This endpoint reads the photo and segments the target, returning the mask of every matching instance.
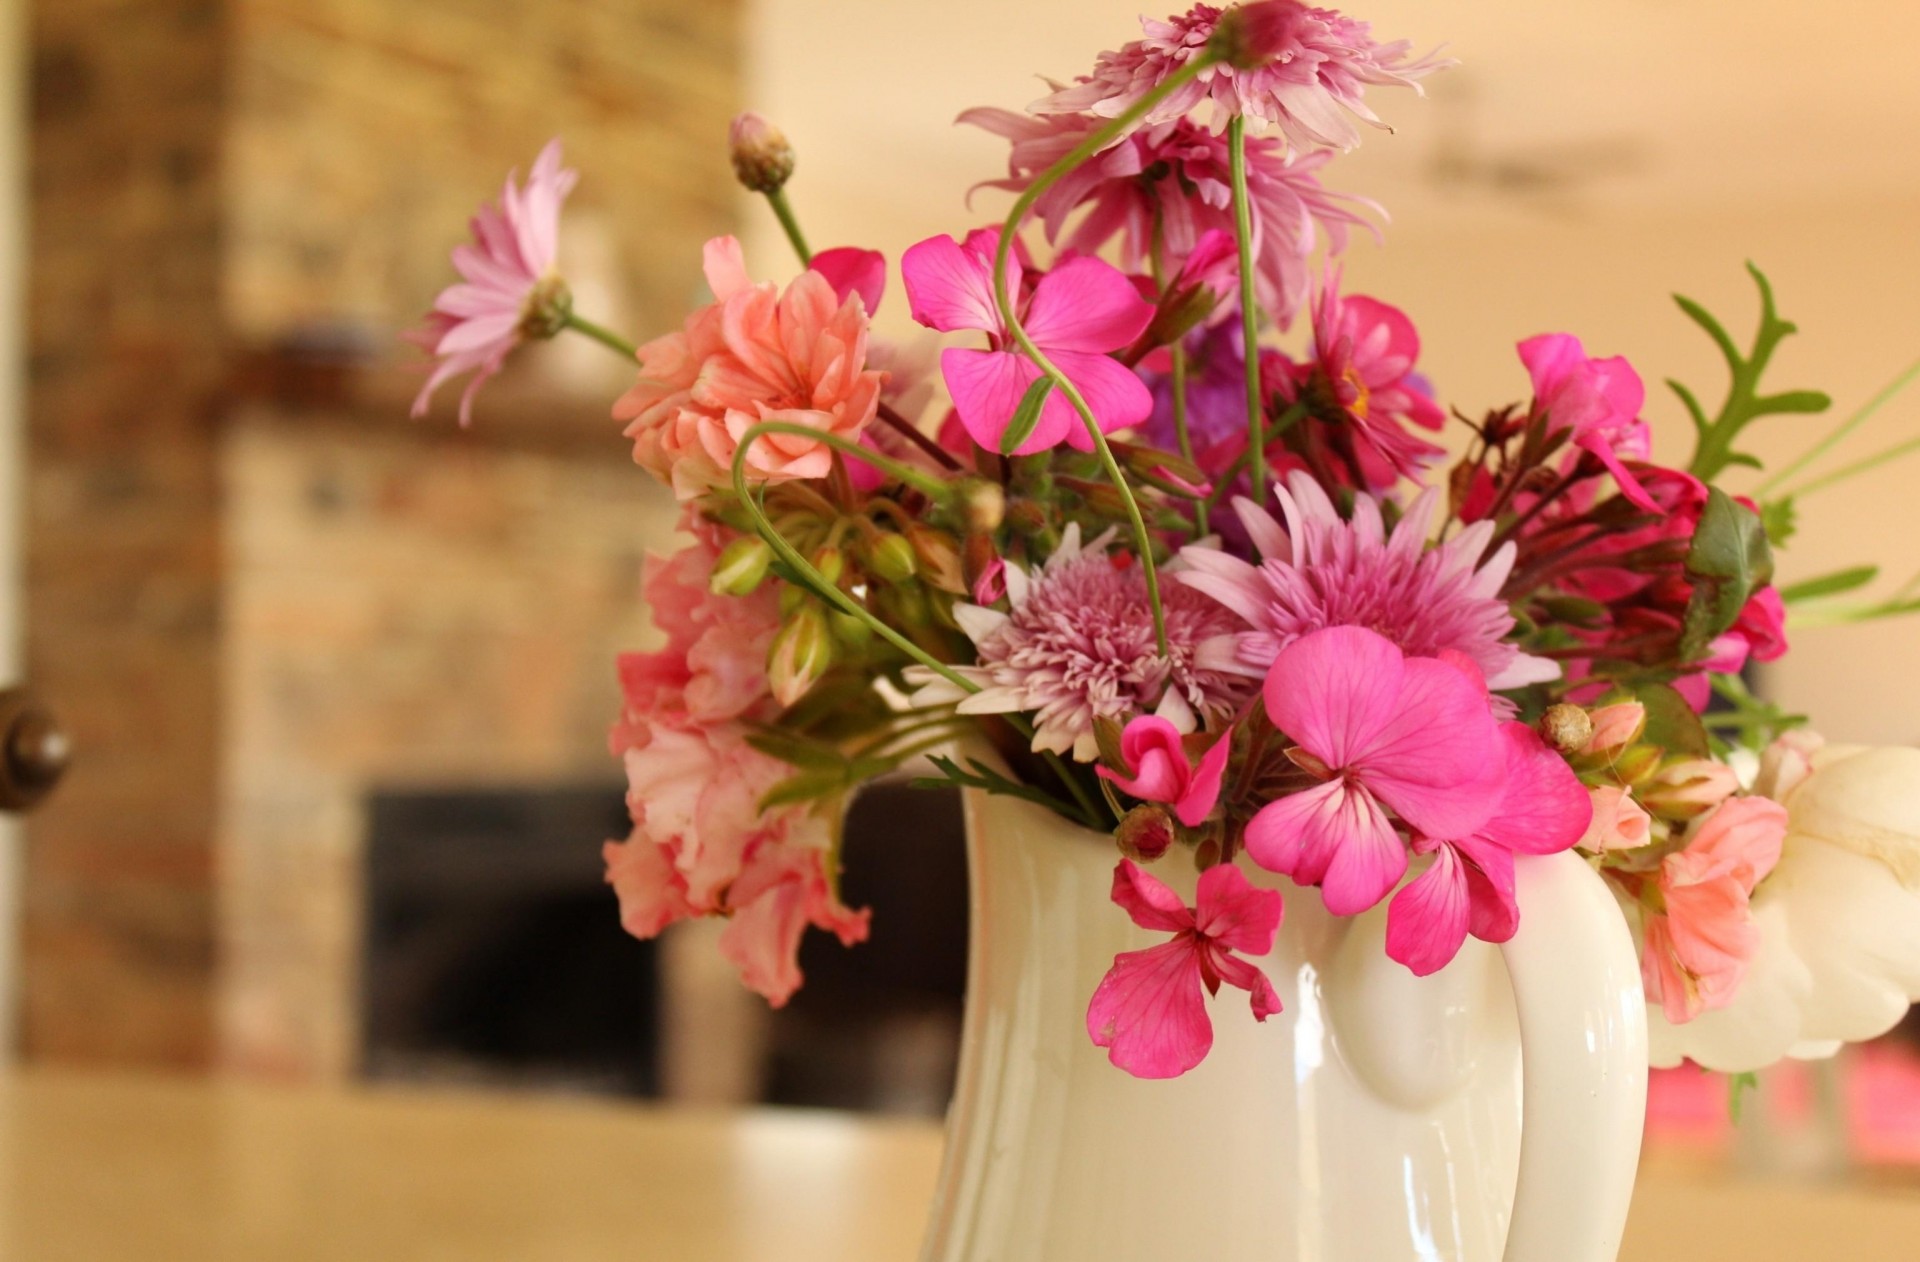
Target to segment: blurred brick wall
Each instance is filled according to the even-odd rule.
[[[22,989],[24,1051],[33,1058],[196,1067],[221,1058],[222,911],[222,804],[231,806],[252,699],[222,695],[272,676],[235,667],[229,478],[278,471],[281,459],[231,431],[243,373],[262,348],[367,348],[371,357],[351,371],[388,380],[391,338],[451,276],[445,259],[473,206],[556,133],[585,175],[561,249],[586,307],[644,335],[671,321],[698,287],[698,242],[729,224],[734,205],[721,136],[738,99],[739,0],[33,0],[27,671],[72,726],[79,757],[71,779],[30,828]],[[405,425],[403,387],[373,390],[380,420],[361,417],[313,450],[293,427],[267,431],[362,478],[410,480],[393,469],[425,468],[446,431]],[[484,431],[463,456],[477,492],[510,499],[525,462],[505,446],[490,455]],[[575,446],[537,457],[555,487],[605,465],[632,475],[614,435],[604,447]],[[336,669],[336,714],[379,710],[392,679]],[[574,347],[546,356],[549,370],[597,394],[621,374]],[[579,565],[635,553],[636,536],[596,539],[581,531]],[[378,514],[358,523],[370,566],[379,560]],[[598,427],[593,410],[554,408],[555,424]],[[306,636],[270,620],[245,623],[248,635],[287,632],[284,648]],[[482,652],[443,671],[500,669]],[[565,606],[583,618],[612,615],[590,601]],[[355,432],[370,436],[364,462],[349,454]]]

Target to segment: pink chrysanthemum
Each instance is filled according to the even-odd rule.
[[[465,281],[442,290],[422,327],[405,336],[439,360],[413,403],[412,416],[425,416],[435,389],[449,379],[469,371],[474,374],[460,399],[459,422],[470,424],[473,399],[481,386],[499,372],[507,355],[526,338],[525,324],[542,289],[553,284],[560,209],[577,181],[577,171],[561,167],[561,143],[555,138],[540,151],[524,187],[516,186],[516,173],[508,175],[498,204],[483,204],[470,221],[474,242],[455,248],[451,260]]]
[[[1210,547],[1184,548],[1181,581],[1241,616],[1253,629],[1207,644],[1198,660],[1203,667],[1263,676],[1283,648],[1307,634],[1332,626],[1364,626],[1386,637],[1409,656],[1430,657],[1452,650],[1475,662],[1492,690],[1507,689],[1558,677],[1559,667],[1549,660],[1526,655],[1507,639],[1516,621],[1499,593],[1513,562],[1511,542],[1482,559],[1493,532],[1490,523],[1478,523],[1443,544],[1429,548],[1426,541],[1436,502],[1434,490],[1424,491],[1389,535],[1375,498],[1357,494],[1352,521],[1343,520],[1323,490],[1310,477],[1296,472],[1277,493],[1288,523],[1285,528],[1246,499],[1234,505],[1264,560],[1258,567]]]
[[[1173,582],[1162,586],[1169,653],[1163,657],[1157,650],[1146,586],[1139,566],[1106,551],[1112,531],[1082,548],[1077,525],[1069,525],[1060,546],[1040,571],[1030,577],[1011,563],[1004,570],[1011,609],[1008,613],[966,604],[955,605],[955,618],[977,646],[977,664],[957,671],[983,687],[970,694],[924,668],[912,668],[906,677],[922,686],[913,698],[917,706],[957,702],[960,713],[1030,713],[1036,727],[1033,750],[1067,754],[1082,762],[1098,757],[1094,721],[1156,712],[1184,731],[1193,731],[1198,718],[1229,716],[1254,689],[1242,671],[1202,667],[1197,660],[1199,645],[1231,632],[1238,622],[1221,606]]]
[[[1153,272],[1152,250],[1159,248],[1161,270],[1170,275],[1182,266],[1208,231],[1234,232],[1229,151],[1224,138],[1183,117],[1142,128],[1068,174],[1035,203],[1049,239],[1080,253],[1093,253],[1118,235],[1121,266],[1139,273]],[[1363,212],[1385,215],[1371,200],[1323,189],[1319,173],[1333,155],[1324,151],[1290,157],[1284,142],[1253,136],[1247,142],[1247,180],[1253,226],[1256,283],[1262,306],[1284,327],[1304,304],[1309,288],[1309,261],[1323,234],[1330,256],[1345,250],[1350,226],[1375,230]],[[978,126],[1010,140],[1009,177],[986,185],[1019,192],[1106,121],[1090,113],[1038,117],[984,108],[963,112],[958,121]],[[1069,214],[1083,205],[1087,212],[1061,242]]]
[[[1410,41],[1377,42],[1368,24],[1335,11],[1292,2],[1264,5],[1284,20],[1265,31],[1261,51],[1272,59],[1247,70],[1216,63],[1158,105],[1141,122],[1146,126],[1178,118],[1206,102],[1213,106],[1211,123],[1219,131],[1233,115],[1273,124],[1295,148],[1354,148],[1361,138],[1353,119],[1385,127],[1363,101],[1368,85],[1418,87],[1420,78],[1454,63],[1432,53],[1415,59]],[[1206,48],[1225,10],[1200,3],[1181,16],[1164,21],[1142,20],[1145,37],[1099,57],[1092,74],[1037,101],[1029,108],[1035,114],[1092,113],[1108,119],[1118,116]]]

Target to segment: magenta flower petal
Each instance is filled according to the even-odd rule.
[[[1373,741],[1357,762],[1370,788],[1392,809],[1417,830],[1431,836],[1459,837],[1484,824],[1498,804],[1506,776],[1497,727],[1490,713],[1484,687],[1452,664],[1434,659],[1415,658],[1406,660],[1395,714],[1373,734]]]
[[[1527,724],[1512,722],[1502,725],[1500,735],[1508,781],[1499,809],[1478,829],[1478,835],[1518,853],[1549,854],[1570,848],[1584,834],[1592,819],[1592,798],[1564,760],[1552,751]]]
[[[1081,393],[1103,434],[1132,427],[1144,421],[1153,409],[1152,393],[1132,370],[1103,354],[1042,348],[1054,364]],[[1061,436],[1077,450],[1092,451],[1094,443],[1077,411],[1056,391],[1048,406],[1062,408],[1072,424]]]
[[[883,297],[886,278],[885,256],[879,252],[855,247],[840,247],[816,253],[808,265],[810,269],[826,278],[839,299],[844,302],[849,294],[858,293],[869,316],[876,313]]]
[[[1360,627],[1346,626],[1323,629],[1297,640],[1277,657],[1265,680],[1264,695],[1268,712],[1279,729],[1333,768],[1352,766],[1371,749],[1378,733],[1394,720],[1406,667],[1406,656],[1386,638]]]
[[[1003,329],[992,295],[992,264],[973,251],[964,248],[949,236],[941,235],[924,240],[909,248],[901,258],[901,269],[912,317],[921,324],[940,331],[977,330],[998,334]]]
[[[1105,354],[1125,347],[1142,333],[1153,318],[1154,306],[1141,298],[1131,281],[1108,263],[1093,257],[1078,257],[1059,264],[1038,281],[1022,323],[1035,344],[1044,348]]]
[[[1116,866],[1111,889],[1112,901],[1126,911],[1135,923],[1145,928],[1177,932],[1194,929],[1195,918],[1178,894],[1163,882],[1152,876],[1131,860],[1124,859]]]
[[[1384,838],[1398,838],[1380,805],[1363,786],[1341,778],[1267,803],[1249,822],[1245,832],[1248,854],[1265,869],[1289,876],[1300,884],[1318,885],[1326,878],[1338,849],[1352,842],[1377,848]]]
[[[1039,369],[1022,355],[1004,352],[949,348],[941,354],[942,374],[964,427],[977,444],[991,451],[1000,451],[1000,442],[1027,389],[1041,376]],[[1024,455],[1050,449],[1082,426],[1070,403],[1055,390],[1045,405],[1034,431],[1014,454]]]
[[[1213,810],[1218,800],[1232,745],[1232,734],[1230,730],[1221,735],[1203,755],[1194,770],[1191,782],[1175,805],[1175,813],[1182,823],[1190,827],[1197,827]]]
[[[1119,954],[1091,998],[1086,1025],[1094,1045],[1107,1048],[1111,1063],[1137,1077],[1153,1079],[1175,1078],[1201,1063],[1212,1046],[1213,1033],[1202,993],[1200,958],[1193,945],[1181,938],[1156,947]]]
[[[1223,981],[1249,992],[1250,1006],[1255,1019],[1264,1022],[1266,1018],[1281,1011],[1282,1005],[1277,993],[1264,972],[1250,961],[1219,953],[1210,963]]]
[[[1230,863],[1220,863],[1201,874],[1196,890],[1195,929],[1220,947],[1263,956],[1272,950],[1284,912],[1282,896],[1279,891],[1256,888],[1239,868]]]
[[[1469,901],[1464,868],[1450,846],[1440,846],[1429,869],[1397,893],[1389,905],[1386,947],[1388,956],[1406,966],[1418,976],[1434,974],[1455,956],[1466,938],[1469,925]]]
[[[1470,837],[1451,844],[1463,863],[1470,902],[1470,933],[1484,941],[1499,944],[1510,939],[1517,930],[1519,918],[1514,868],[1514,851],[1479,837]]]
[[[1192,779],[1180,732],[1166,718],[1149,715],[1132,719],[1122,732],[1121,753],[1130,774],[1124,777],[1105,766],[1097,767],[1097,773],[1131,796],[1155,803],[1174,803],[1185,794]]]

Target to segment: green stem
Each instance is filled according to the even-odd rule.
[[[1240,295],[1250,451],[1250,480],[1253,500],[1264,507],[1267,474],[1262,428],[1262,416],[1257,338],[1258,334],[1250,202],[1247,187],[1245,119],[1236,114],[1230,121],[1228,130],[1232,191],[1239,265]]]
[[[1016,200],[1003,225],[995,256],[993,276],[994,295],[1004,327],[1022,351],[1069,401],[1087,429],[1104,470],[1125,504],[1148,593],[1158,652],[1164,656],[1170,651],[1152,541],[1135,497],[1084,397],[1038,348],[1024,329],[1007,288],[1007,267],[1017,233],[1030,209],[1057,181],[1124,134],[1164,99],[1185,87],[1219,59],[1210,49],[1195,56],[1182,68],[1090,136],[1036,178]]]
[[[608,347],[630,362],[638,357],[638,349],[635,344],[612,331],[569,310],[564,317],[563,327],[580,333]]]
[[[795,215],[782,189],[774,189],[765,194],[767,200],[804,268],[811,265],[812,253],[805,239]]]
[[[1844,481],[1900,457],[1920,450],[1920,437],[1899,444],[1837,470],[1804,483],[1800,487],[1779,493],[1774,499],[1798,499],[1812,492]]]
[[[739,452],[744,452],[754,438],[770,434],[788,434],[812,439],[865,463],[894,479],[914,488],[936,501],[944,501],[951,496],[951,486],[939,478],[890,458],[856,441],[795,422],[766,421],[753,425],[742,438]]]
[[[1785,467],[1772,474],[1754,492],[1756,498],[1765,497],[1772,489],[1828,452],[1885,404],[1920,377],[1920,360],[1916,360],[1819,442]]]
[[[1188,362],[1183,344],[1175,343],[1171,348],[1171,381],[1173,418],[1178,447],[1182,457],[1190,463],[1194,463],[1194,451],[1189,428],[1188,399]],[[1195,537],[1204,536],[1207,532],[1206,505],[1202,502],[1194,505]]]

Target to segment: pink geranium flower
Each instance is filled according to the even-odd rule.
[[[1614,785],[1603,785],[1589,790],[1591,819],[1578,844],[1584,849],[1594,852],[1637,849],[1652,841],[1652,820],[1650,815],[1633,797],[1629,789]]]
[[[1438,431],[1446,417],[1414,370],[1421,343],[1412,322],[1399,309],[1365,296],[1340,294],[1337,274],[1324,282],[1313,308],[1313,359],[1294,366],[1289,397],[1308,403],[1314,423],[1335,422],[1332,442],[1351,451],[1351,462],[1368,489],[1386,492],[1402,477],[1417,477],[1443,450],[1408,433],[1407,425]]]
[[[1143,126],[1173,120],[1209,102],[1216,131],[1235,115],[1272,124],[1297,148],[1353,148],[1361,138],[1353,119],[1385,127],[1363,101],[1367,86],[1407,86],[1419,91],[1419,79],[1452,63],[1433,54],[1414,59],[1409,41],[1383,43],[1374,39],[1369,24],[1332,11],[1286,0],[1259,3],[1251,49],[1263,63],[1246,69],[1217,63],[1145,115]],[[1183,15],[1164,21],[1142,19],[1144,38],[1099,56],[1092,74],[1037,101],[1030,108],[1036,114],[1088,112],[1107,118],[1117,117],[1206,48],[1225,10],[1199,3]]]
[[[1550,750],[1528,725],[1511,721],[1500,728],[1507,779],[1496,809],[1478,828],[1454,841],[1420,837],[1413,844],[1415,854],[1434,854],[1432,866],[1394,895],[1388,910],[1386,953],[1422,977],[1439,970],[1455,957],[1468,934],[1492,944],[1508,941],[1517,930],[1520,913],[1515,894],[1514,855],[1556,853],[1575,844],[1587,826],[1591,808],[1585,790],[1564,760]]]
[[[717,301],[690,314],[682,330],[656,339],[639,348],[640,378],[614,405],[614,418],[630,421],[624,433],[634,442],[634,460],[665,482],[685,501],[729,482],[737,444],[749,428],[763,421],[786,421],[854,440],[874,417],[886,375],[867,366],[868,312],[855,284],[868,280],[857,267],[841,278],[850,287],[845,297],[837,296],[832,282],[818,271],[805,271],[782,292],[770,283],[754,285],[747,276],[739,243],[730,236],[707,242],[704,269]],[[834,454],[830,446],[809,437],[775,433],[756,440],[745,462],[749,478],[760,483],[824,478],[831,469]]]
[[[989,334],[990,350],[948,348],[941,355],[942,373],[962,422],[977,444],[994,451],[1027,390],[1042,375],[1038,367],[1014,346],[993,298],[992,277],[998,231],[972,233],[964,245],[943,234],[921,242],[907,250],[901,264],[912,314],[922,324],[940,331],[979,330]],[[1095,258],[1069,259],[1041,277],[1020,303],[1022,324],[1035,345],[1081,393],[1103,433],[1138,424],[1151,411],[1151,396],[1139,377],[1108,354],[1128,346],[1150,323],[1153,309],[1118,270]],[[1070,402],[1056,389],[1046,401],[1035,429],[1015,454],[1029,454],[1054,448],[1064,441],[1079,450],[1092,451],[1093,442]],[[1007,280],[1010,294],[1022,295],[1022,271],[1010,257]]]
[[[1286,528],[1242,498],[1235,505],[1264,561],[1257,567],[1217,549],[1192,545],[1182,551],[1179,581],[1218,600],[1253,628],[1212,644],[1201,654],[1204,665],[1264,676],[1278,654],[1302,636],[1332,626],[1364,626],[1385,636],[1409,656],[1430,657],[1452,650],[1472,660],[1495,691],[1558,677],[1555,663],[1521,653],[1507,638],[1516,624],[1510,606],[1499,596],[1515,555],[1511,542],[1482,559],[1493,532],[1490,522],[1472,526],[1431,549],[1425,541],[1436,505],[1435,491],[1424,491],[1388,535],[1378,502],[1366,494],[1355,495],[1352,521],[1343,520],[1326,493],[1310,476],[1296,472],[1276,491],[1287,520]]]
[[[1122,732],[1121,753],[1127,767],[1124,775],[1102,765],[1096,771],[1126,793],[1141,800],[1170,805],[1181,824],[1196,828],[1212,811],[1218,799],[1231,745],[1231,732],[1218,736],[1196,764],[1188,755],[1181,732],[1167,719],[1150,714],[1132,719]]]
[[[1272,722],[1304,752],[1307,764],[1326,777],[1318,786],[1277,799],[1261,809],[1245,828],[1248,853],[1262,866],[1307,885],[1320,885],[1327,910],[1347,916],[1371,908],[1396,885],[1408,866],[1407,849],[1387,811],[1420,836],[1448,838],[1472,837],[1482,830],[1501,800],[1507,770],[1498,727],[1490,714],[1485,687],[1470,663],[1456,655],[1450,660],[1407,656],[1394,642],[1362,626],[1339,626],[1311,633],[1280,652],[1267,675],[1263,697]]]
[[[1533,337],[1519,344],[1518,352],[1532,379],[1536,412],[1546,414],[1550,432],[1570,430],[1574,446],[1597,457],[1613,475],[1623,494],[1642,509],[1655,510],[1655,502],[1621,457],[1643,462],[1650,456],[1650,429],[1639,415],[1646,393],[1640,377],[1624,357],[1588,358],[1579,339],[1563,333]]]
[[[809,270],[819,274],[828,281],[837,298],[844,302],[850,294],[859,294],[868,317],[877,314],[884,294],[886,271],[884,255],[877,251],[854,247],[839,247],[815,253],[808,264]]]
[[[1670,1022],[1687,1022],[1704,1011],[1726,1006],[1733,998],[1761,941],[1752,919],[1749,900],[1756,886],[1778,864],[1787,827],[1787,809],[1769,798],[1752,796],[1727,800],[1693,827],[1684,849],[1666,857],[1651,882],[1660,911],[1646,910],[1643,924],[1642,977],[1649,1001],[1661,1005]]]
[[[1282,1008],[1269,979],[1256,965],[1232,953],[1263,955],[1272,950],[1284,909],[1279,891],[1256,889],[1233,864],[1218,864],[1200,875],[1194,908],[1189,909],[1174,891],[1124,858],[1115,869],[1111,898],[1141,927],[1174,933],[1174,939],[1160,946],[1119,954],[1091,998],[1087,1015],[1087,1028],[1094,1044],[1108,1049],[1111,1063],[1139,1078],[1174,1078],[1200,1064],[1212,1046],[1213,1032],[1200,989],[1216,995],[1222,981],[1248,991],[1253,1015],[1261,1022]]]
[[[1067,175],[1040,197],[1034,208],[1050,239],[1068,250],[1090,255],[1118,237],[1120,266],[1137,273],[1174,272],[1192,257],[1209,232],[1222,232],[1231,250],[1234,234],[1229,152],[1225,138],[1190,120],[1174,119],[1138,130]],[[1290,156],[1282,141],[1251,136],[1247,143],[1248,200],[1253,224],[1256,289],[1262,308],[1284,328],[1305,303],[1309,290],[1309,260],[1324,238],[1329,256],[1345,251],[1350,227],[1373,229],[1365,214],[1384,215],[1375,202],[1322,188],[1320,174],[1332,155],[1324,151]],[[959,119],[1010,139],[1009,177],[987,185],[1019,192],[1106,121],[1089,113],[1039,117],[986,108],[964,112]],[[1070,216],[1083,206],[1087,212],[1069,229]]]
[[[437,386],[462,373],[474,373],[462,395],[458,418],[462,426],[470,424],[473,401],[480,387],[501,370],[506,356],[527,337],[526,323],[544,289],[558,283],[554,271],[560,209],[579,178],[575,170],[562,167],[560,142],[555,138],[540,151],[524,187],[516,185],[517,172],[508,176],[497,204],[483,204],[471,220],[473,243],[456,247],[451,260],[464,281],[441,291],[423,327],[407,337],[439,360],[411,406],[414,418],[425,416]]]

